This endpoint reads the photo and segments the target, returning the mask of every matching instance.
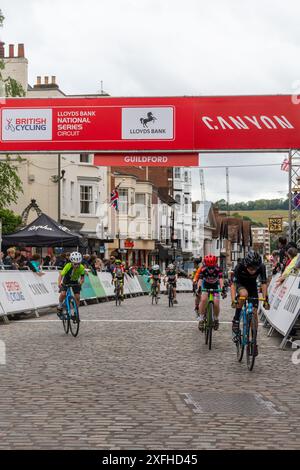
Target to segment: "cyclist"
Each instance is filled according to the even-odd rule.
[[[159,299],[160,290],[160,286],[161,274],[160,266],[157,264],[156,264],[152,266],[150,270],[150,278],[151,288],[150,295],[152,295],[152,290],[153,286],[157,286],[157,294]]]
[[[198,317],[199,313],[199,307],[201,296],[201,285],[200,274],[202,270],[204,265],[202,263],[202,258],[200,257],[198,262],[198,266],[194,273],[193,280],[193,287],[195,291],[195,311]]]
[[[118,258],[115,262],[115,267],[112,273],[112,278],[113,276],[112,283],[116,284],[117,280],[120,282],[120,288],[121,300],[124,300],[124,283],[125,271],[124,262],[123,262],[119,259]]]
[[[222,289],[222,295],[224,299],[226,295],[225,289],[223,283],[223,277],[222,272],[220,268],[217,263],[217,257],[213,255],[209,254],[204,257],[204,265],[199,275],[199,279],[202,283],[201,285],[202,289],[213,289],[215,290]],[[204,328],[204,319],[206,314],[206,310],[208,298],[208,292],[204,292],[202,291],[200,304],[199,308],[200,310],[199,323],[198,327],[201,332]],[[214,292],[214,315],[215,319],[214,324],[214,329],[218,331],[219,325],[220,299],[219,292]]]
[[[82,257],[81,253],[77,252],[72,252],[70,255],[69,261],[59,273],[58,284],[60,289],[59,304],[57,308],[57,314],[60,318],[63,311],[63,303],[65,299],[67,290],[69,285],[71,285],[73,290],[75,298],[78,308],[80,304],[80,293],[82,284],[84,283],[85,269],[84,265],[82,263]]]
[[[167,281],[167,293],[168,291],[169,284],[171,287],[172,285],[173,291],[174,304],[178,304],[176,297],[177,278],[178,278],[174,264],[170,263],[172,264],[169,264],[166,271],[165,278],[164,282],[166,283]]]
[[[251,297],[256,300],[253,300],[254,314],[253,318],[256,324],[256,330],[257,332],[258,320],[257,310],[258,306],[258,291],[257,280],[260,278],[261,283],[262,295],[264,299],[264,308],[268,310],[270,307],[268,300],[267,289],[267,283],[266,268],[262,261],[261,257],[256,251],[249,251],[243,261],[237,265],[234,271],[233,281],[231,288],[232,308],[236,309],[232,324],[232,331],[235,337],[240,332],[240,318],[243,305],[246,301],[243,299],[238,299],[237,296],[245,297],[246,298]],[[257,344],[254,351],[254,356],[258,356]]]

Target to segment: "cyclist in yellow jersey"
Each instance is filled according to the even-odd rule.
[[[81,287],[84,282],[85,268],[83,264],[81,264],[82,260],[82,255],[78,252],[72,252],[70,256],[70,262],[66,264],[61,272],[59,273],[58,284],[60,290],[59,303],[57,309],[59,318],[63,310],[63,303],[65,299],[68,286],[72,286],[77,305],[79,308],[80,300],[80,295]]]

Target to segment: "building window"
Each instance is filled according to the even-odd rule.
[[[92,155],[88,153],[81,153],[80,156],[80,163],[87,163],[91,164],[92,162]]]
[[[119,189],[119,209],[120,213],[125,214],[129,213],[128,212],[128,190],[126,189]]]
[[[166,216],[167,214],[167,205],[165,204],[163,204],[162,209],[162,215]]]
[[[185,197],[184,202],[185,200],[185,214],[188,214],[189,210],[189,199]]]
[[[70,187],[70,197],[72,204],[74,200],[74,193],[75,183],[72,181],[71,180]]]
[[[176,204],[177,202],[180,206],[181,202],[181,197],[178,193],[175,197]]]
[[[80,213],[83,214],[92,214],[93,212],[92,208],[93,204],[93,187],[91,186],[85,186],[81,185],[80,188]]]
[[[138,193],[137,192],[135,196],[136,208],[136,217],[145,217],[145,194]]]
[[[174,174],[175,178],[176,179],[181,179],[181,168],[179,167],[175,167],[175,173],[174,171],[175,175]]]
[[[187,183],[189,182],[188,172],[186,171],[185,170],[184,177],[184,182]]]

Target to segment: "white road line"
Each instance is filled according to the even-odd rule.
[[[127,319],[129,320],[123,319],[81,319],[81,323],[84,322],[102,322],[115,323],[113,322],[122,323],[190,323],[194,324],[199,322],[196,320],[143,320]],[[56,319],[52,320],[20,320],[14,323],[44,323],[59,322],[62,320]],[[232,322],[230,321],[221,321],[218,323],[223,324],[232,324]],[[259,327],[260,326],[264,325],[261,323],[259,323]]]

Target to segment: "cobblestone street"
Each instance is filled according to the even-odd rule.
[[[193,310],[194,299],[191,294],[178,294],[179,304],[171,310],[167,306],[167,299],[163,295],[158,306],[151,306],[149,297],[138,297],[126,300],[122,308],[117,308],[112,302],[81,307],[81,326],[78,338],[66,336],[55,313],[43,315],[38,319],[15,320],[6,325],[0,324],[0,339],[6,343],[7,365],[0,365],[0,449],[249,449],[300,449],[299,419],[300,415],[299,379],[300,365],[292,365],[292,350],[282,351],[278,349],[280,341],[278,337],[267,338],[267,330],[260,326],[258,343],[259,353],[253,372],[249,372],[245,363],[238,363],[231,337],[231,311],[228,300],[222,303],[223,309],[220,331],[213,335],[213,350],[209,352],[198,329]]]

